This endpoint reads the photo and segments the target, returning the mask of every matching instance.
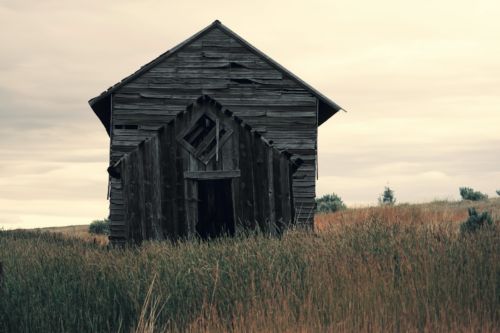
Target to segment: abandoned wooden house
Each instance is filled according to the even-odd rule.
[[[224,234],[233,234],[238,227],[257,228],[270,232],[279,232],[293,223],[312,227],[315,207],[315,184],[317,168],[317,128],[342,108],[251,45],[218,21],[216,21],[88,102],[110,136],[109,198],[110,202],[110,240],[116,243],[134,240],[176,238],[197,235],[208,238]]]

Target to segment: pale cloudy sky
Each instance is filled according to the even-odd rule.
[[[374,204],[386,184],[392,186],[399,202],[417,202],[442,198],[457,199],[459,186],[470,186],[494,196],[500,185],[500,3],[496,0],[470,0],[290,1],[180,1],[0,0],[0,228],[81,224],[107,215],[106,189],[107,185],[108,137],[87,103],[89,99],[165,51],[217,19],[349,111],[337,114],[320,128],[318,195],[336,191],[349,205]]]

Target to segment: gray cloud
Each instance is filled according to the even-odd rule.
[[[390,0],[369,4],[347,1],[255,1],[251,2],[217,1],[209,7],[199,1],[170,2],[148,1],[23,1],[0,2],[0,121],[0,226],[34,226],[83,223],[106,214],[106,172],[109,138],[87,104],[89,99],[218,18],[270,56],[349,110],[334,117],[320,128],[320,177],[317,193],[338,192],[350,204],[374,202],[388,181],[401,201],[431,200],[437,197],[456,198],[458,186],[468,185],[492,193],[496,183],[500,184],[500,154],[499,107],[500,66],[498,62],[500,25],[498,18],[500,6],[496,1],[483,0],[465,5],[452,0],[409,2]],[[276,20],[275,12],[284,13]]]

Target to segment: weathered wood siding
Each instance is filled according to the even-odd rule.
[[[153,136],[158,128],[175,117],[178,113],[186,110],[186,106],[202,95],[209,95],[233,112],[269,140],[279,149],[284,149],[300,157],[305,162],[293,176],[294,203],[297,214],[297,223],[312,224],[315,192],[315,170],[317,127],[317,99],[293,80],[271,66],[237,41],[219,29],[213,29],[137,78],[122,87],[113,94],[112,103],[111,163],[115,162],[126,153],[131,151],[144,139]],[[110,202],[111,236],[119,238],[126,234],[124,219],[123,199],[120,181],[112,180]]]
[[[187,237],[195,234],[198,215],[198,203],[197,180],[207,177],[232,175],[232,188],[235,223],[239,226],[252,229],[257,227],[268,232],[280,231],[293,221],[292,163],[287,155],[278,151],[264,141],[258,133],[250,130],[249,126],[226,111],[226,115],[215,102],[205,99],[190,106],[187,111],[181,113],[162,127],[152,136],[121,157],[118,166],[120,171],[123,197],[125,226],[122,239],[139,242],[145,239],[159,239]],[[212,157],[208,163],[204,163],[179,142],[186,129],[190,129],[199,117],[208,112],[219,120],[221,129],[230,134],[220,145],[217,156]]]

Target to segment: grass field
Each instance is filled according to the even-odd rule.
[[[107,235],[97,234],[93,234],[89,233],[89,225],[74,225],[76,226],[54,227],[50,227],[44,228],[34,229],[34,231],[39,232],[47,232],[60,234],[62,236],[69,239],[76,239],[94,243],[104,246],[109,243]]]
[[[438,202],[426,204],[352,209],[337,213],[316,216],[316,234],[292,230],[280,239],[258,235],[206,242],[148,243],[139,248],[111,249],[78,227],[68,227],[64,230],[0,231],[0,258],[3,268],[0,290],[0,332],[73,332],[254,331],[300,332],[309,331],[367,331],[462,332],[475,331],[500,332],[500,199],[484,202]],[[470,235],[460,235],[458,225],[467,218],[467,207],[491,211],[496,225]]]

